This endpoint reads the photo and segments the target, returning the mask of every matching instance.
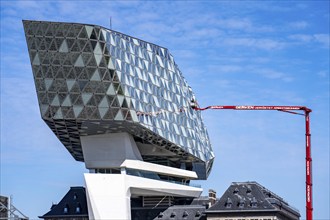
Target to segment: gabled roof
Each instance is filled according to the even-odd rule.
[[[51,210],[42,216],[39,216],[39,218],[44,218],[59,217],[63,216],[64,217],[88,217],[88,212],[86,196],[85,188],[83,187],[70,187],[70,189],[67,193],[57,205],[55,204],[51,205]]]
[[[227,213],[258,212],[284,212],[281,214],[287,214],[295,216],[298,218],[300,217],[299,211],[291,206],[282,198],[261,185],[256,182],[233,182],[225,192],[217,203],[208,209],[205,213]]]

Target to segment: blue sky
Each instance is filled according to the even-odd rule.
[[[109,27],[109,19],[111,15],[113,29],[168,48],[186,79],[195,93],[200,105],[297,105],[306,106],[312,109],[311,118],[314,194],[314,219],[329,219],[329,83],[329,1],[145,1],[1,1],[1,195],[13,196],[14,205],[33,220],[48,211],[53,203],[58,203],[71,186],[84,185],[83,174],[86,170],[83,163],[76,162],[42,120],[40,116],[28,53],[21,19],[74,22],[94,24]],[[232,181],[256,181],[282,197],[292,205],[299,209],[303,220],[305,216],[305,133],[303,117],[280,112],[264,111],[222,111],[210,110],[202,113],[207,127],[216,157],[212,173],[207,181],[198,181],[206,193],[209,188],[215,189],[220,197]]]

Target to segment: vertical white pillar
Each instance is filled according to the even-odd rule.
[[[129,189],[126,185],[126,172],[125,168],[121,168],[121,174],[101,174],[93,173],[85,174],[86,192],[89,215],[89,219],[93,219],[98,220],[102,219],[111,220],[125,220],[131,219],[130,197],[131,195]],[[86,168],[92,170],[99,169],[104,169],[119,168],[122,163],[127,159],[142,160],[141,155],[132,136],[127,133],[115,133],[111,134],[107,134],[86,136],[81,136],[81,141]]]
[[[86,192],[88,207],[89,215],[89,219],[100,220],[100,219],[115,220],[131,220],[130,196],[131,196],[129,188],[125,185],[126,179],[126,175],[120,174],[88,174],[84,174],[86,185]]]

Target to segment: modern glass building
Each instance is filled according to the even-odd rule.
[[[194,94],[184,78],[168,49],[100,26],[74,23],[45,22],[41,21],[28,21],[23,22],[37,93],[41,115],[43,119],[75,159],[84,162],[91,173],[127,174],[137,177],[178,182],[187,184],[192,179],[206,179],[211,169],[214,156],[206,129],[203,123],[200,112],[190,109],[190,101],[194,98]],[[87,193],[90,190],[86,179]]]

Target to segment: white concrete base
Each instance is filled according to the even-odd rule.
[[[122,174],[102,174],[86,173],[85,175],[87,201],[89,214],[89,219],[95,219],[99,220],[103,219],[112,220],[130,220],[131,218],[130,198],[132,194],[140,196],[146,195],[153,196],[164,196],[193,197],[199,197],[203,189],[194,187],[156,180],[140,177]]]
[[[130,201],[131,195],[138,196],[165,196],[188,197],[198,197],[202,193],[202,189],[168,182],[141,177],[143,172],[148,172],[175,177],[185,181],[197,178],[196,172],[155,164],[142,161],[141,155],[132,135],[125,133],[116,133],[114,134],[108,134],[85,136],[81,137],[82,146],[86,168],[90,169],[91,171],[101,169],[120,169],[122,174],[109,174],[93,173],[85,174],[87,204],[88,204],[89,219],[102,220],[127,220],[131,219],[131,206]],[[133,170],[142,172],[135,174],[140,176],[126,175]]]

